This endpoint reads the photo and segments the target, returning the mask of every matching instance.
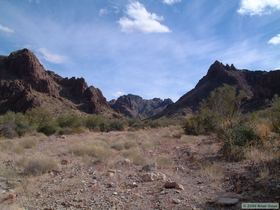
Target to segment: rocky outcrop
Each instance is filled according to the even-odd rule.
[[[193,111],[197,110],[201,101],[209,96],[210,93],[215,89],[224,85],[225,84],[229,85],[234,86],[239,90],[243,90],[247,95],[247,99],[242,106],[244,110],[248,111],[257,109],[266,106],[271,98],[276,94],[280,95],[280,70],[270,71],[251,71],[243,69],[242,70],[236,69],[234,65],[225,65],[219,61],[215,61],[210,67],[207,73],[198,83],[195,88],[188,92],[184,95],[175,103],[171,105],[166,109],[154,117],[156,118],[164,116],[173,116],[177,115],[180,116],[185,115]]]
[[[88,113],[103,113],[107,112],[114,113],[99,89],[92,86],[89,87],[83,78],[64,78],[51,71],[46,71],[34,54],[29,49],[23,49],[12,53],[8,56],[0,56],[0,112],[4,113],[9,110],[17,112],[24,112],[29,109],[40,106],[57,111],[60,110],[71,109]]]
[[[152,99],[148,100],[142,98],[142,97],[135,95],[129,94],[120,97],[116,100],[113,100],[109,102],[112,108],[116,111],[128,117],[135,118],[143,119],[151,117],[155,115],[163,110],[169,105],[173,103],[171,99],[166,99],[164,100],[157,98]]]

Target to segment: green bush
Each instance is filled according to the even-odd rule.
[[[261,144],[261,139],[251,127],[243,124],[242,124],[233,128],[222,131],[219,135],[221,139],[223,139],[224,144],[222,150],[223,155],[226,159],[231,160],[238,161],[243,159],[244,157],[244,150],[249,146],[257,146]]]
[[[49,121],[53,120],[52,114],[48,111],[42,108],[34,108],[26,112],[26,114],[25,114],[30,124],[31,125],[36,128],[37,128]]]
[[[87,128],[91,130],[98,130],[100,129],[100,125],[104,123],[104,121],[103,117],[96,115],[92,115],[87,117],[86,116],[84,124],[86,127]]]
[[[272,102],[272,104],[270,116],[272,122],[273,128],[274,131],[278,133],[280,133],[280,98],[277,96],[275,96]]]
[[[6,114],[1,116],[0,119],[0,129],[1,135],[7,138],[13,138],[17,136],[22,136],[28,132],[30,132],[32,129],[26,116],[21,113],[7,112]]]
[[[58,126],[60,126],[62,128],[74,128],[81,127],[82,125],[82,117],[79,116],[74,114],[65,114],[60,116],[56,119]]]
[[[124,130],[124,122],[123,122],[120,120],[114,120],[110,122],[108,126],[108,131],[120,131]]]
[[[56,126],[55,122],[50,121],[52,122],[47,122],[39,127],[38,127],[37,131],[43,133],[48,136],[55,134],[59,129],[57,125]]]

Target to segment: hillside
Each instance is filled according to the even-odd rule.
[[[244,110],[248,111],[255,110],[260,108],[265,107],[275,94],[280,95],[280,70],[270,71],[251,71],[243,69],[241,70],[237,69],[234,65],[225,65],[219,61],[215,61],[210,67],[207,73],[198,83],[192,90],[188,92],[184,95],[176,102],[168,107],[156,116],[156,118],[164,116],[185,115],[190,112],[197,110],[201,101],[209,96],[211,92],[215,89],[224,85],[225,84],[233,86],[240,90],[244,91],[246,93],[247,99],[243,102],[242,106]]]
[[[67,110],[79,111],[87,113],[98,113],[111,114],[115,112],[110,107],[102,93],[99,89],[92,86],[88,86],[83,78],[64,78],[50,71],[46,71],[34,54],[29,49],[24,49],[13,52],[8,56],[0,56],[0,113],[4,113],[8,111],[23,112],[35,107],[43,107],[54,112],[61,112]]]

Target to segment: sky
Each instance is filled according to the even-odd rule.
[[[66,0],[0,0],[0,54],[7,55],[11,52],[23,48],[29,48],[34,52],[46,69],[54,71],[64,77],[84,77],[88,84],[100,88],[107,99],[112,99],[124,94],[133,93],[148,99],[155,97],[177,99],[194,87],[199,80],[206,74],[209,67],[215,60],[234,65],[240,69],[263,70],[269,70],[280,69],[280,0]]]

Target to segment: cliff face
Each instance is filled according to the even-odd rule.
[[[64,78],[50,71],[46,71],[34,54],[29,49],[23,49],[12,53],[8,56],[0,56],[0,113],[4,113],[7,111],[24,112],[29,109],[36,107],[44,107],[56,111],[62,111],[66,109],[71,109],[88,113],[114,113],[99,89],[92,86],[89,87],[83,78]]]
[[[143,119],[151,117],[157,114],[163,110],[169,105],[173,103],[171,99],[166,99],[164,100],[157,98],[152,99],[148,100],[142,98],[142,97],[135,95],[130,94],[119,97],[117,100],[114,100],[110,101],[110,104],[113,109],[118,112],[128,117],[135,118]]]
[[[233,86],[240,90],[242,90],[247,94],[247,99],[243,105],[243,109],[248,110],[248,111],[260,108],[266,105],[268,100],[270,100],[276,94],[280,95],[280,85],[279,81],[280,77],[280,70],[272,71],[268,72],[264,71],[259,71],[239,70],[234,67],[234,65],[225,65],[218,61],[215,61],[210,67],[207,73],[198,83],[195,88],[188,92],[184,95],[175,103],[156,116],[157,117],[177,115],[185,115],[189,112],[197,110],[201,101],[209,96],[210,93],[215,89],[224,85],[225,84]]]

